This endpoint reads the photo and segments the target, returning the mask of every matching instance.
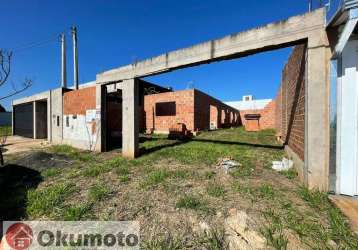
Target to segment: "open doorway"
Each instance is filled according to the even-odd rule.
[[[108,93],[106,99],[107,121],[106,125],[107,149],[110,150],[118,148],[121,148],[122,144],[122,91],[119,89],[115,91]]]

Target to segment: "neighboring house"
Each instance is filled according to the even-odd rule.
[[[248,96],[243,96],[242,101],[224,102],[228,105],[240,111],[241,121],[247,131],[258,131],[264,129],[272,129],[276,128],[275,125],[275,102],[271,99],[266,99],[254,100],[252,95],[246,95]]]
[[[331,128],[330,163],[330,189],[336,193],[353,196],[358,196],[358,112],[358,11],[358,0],[346,0],[327,25],[327,32],[331,40],[331,45],[333,53],[331,70],[333,76],[337,76],[331,80],[331,103],[330,124]]]
[[[11,112],[7,112],[4,107],[0,105],[0,126],[11,126],[12,114]]]

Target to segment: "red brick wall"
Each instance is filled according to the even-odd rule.
[[[74,90],[67,92],[64,93],[64,115],[73,115],[75,114],[80,115],[84,115],[86,114],[86,110],[92,109],[96,109],[96,87],[90,87],[81,89],[77,90]]]
[[[184,123],[188,130],[194,131],[201,130],[205,130],[210,128],[210,123],[215,122],[218,128],[228,126],[235,126],[240,124],[240,116],[238,111],[228,106],[216,99],[198,90],[186,90],[182,91],[178,91],[144,96],[145,130],[167,131],[178,123]],[[156,103],[171,103],[175,101],[176,111],[175,115],[170,115],[162,116],[156,114]],[[169,111],[161,110],[165,113]]]
[[[239,111],[206,94],[200,91],[195,89],[194,91],[195,95],[195,111],[194,124],[195,130],[206,130],[210,128],[210,123],[215,123],[218,128],[234,126],[237,126],[241,124]]]
[[[186,90],[182,91],[170,92],[144,96],[144,105],[145,127],[146,130],[166,131],[170,130],[168,129],[178,123],[184,123],[189,130],[194,130],[194,90]],[[156,103],[165,103],[167,102],[175,102],[176,110],[175,115],[163,116],[156,116]]]
[[[303,161],[304,159],[304,148],[305,102],[305,77],[306,45],[300,45],[295,47],[287,63],[284,68],[282,75],[282,81],[276,97],[276,127],[278,132],[285,144],[289,146]]]
[[[261,116],[259,120],[259,129],[275,129],[276,127],[276,101],[274,100],[270,102],[263,108],[265,109],[253,110],[240,110],[240,114],[242,122],[245,127],[249,125],[244,117],[247,114],[260,114]]]

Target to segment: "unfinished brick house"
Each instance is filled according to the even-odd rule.
[[[68,129],[77,126],[82,126],[82,132],[74,131],[70,143],[82,148],[106,151],[111,136],[117,133],[117,127],[111,131],[107,125],[109,118],[117,115],[118,110],[111,114],[108,102],[117,102],[122,101],[122,153],[124,157],[135,158],[140,154],[138,137],[141,126],[147,126],[147,117],[154,114],[153,107],[151,113],[141,115],[139,102],[142,97],[138,92],[142,86],[141,82],[142,78],[166,73],[179,69],[220,61],[235,59],[266,51],[304,44],[296,47],[285,70],[279,94],[275,101],[277,117],[275,119],[279,134],[288,152],[292,152],[297,168],[301,170],[304,181],[309,187],[316,187],[321,190],[327,190],[329,181],[330,130],[329,117],[329,81],[331,50],[326,28],[327,20],[324,8],[250,30],[229,35],[222,38],[205,42],[186,48],[164,53],[155,57],[106,71],[96,75],[96,79],[92,86],[96,88],[95,107],[91,104],[85,115],[81,114],[70,114],[67,119],[64,115],[64,94],[70,91],[78,91],[77,88],[69,89],[65,86],[25,98],[13,101],[13,128],[14,134],[27,130],[30,137],[37,138],[44,135],[52,143],[64,143]],[[217,110],[217,119],[205,118],[198,116],[185,126],[195,129],[203,125],[215,128],[215,119],[219,128],[225,120],[239,120]],[[154,131],[158,129],[157,119],[153,119],[150,129]],[[215,107],[208,107],[207,114],[215,113]],[[196,99],[194,93],[194,113],[198,112]],[[66,118],[69,122],[69,127],[64,126]],[[139,121],[141,117],[145,117],[145,121]],[[302,124],[304,124],[304,139],[303,134]],[[305,53],[300,52],[302,46]],[[304,100],[305,106],[301,105]]]
[[[233,126],[237,126],[241,124],[239,111],[204,93],[196,89],[192,89],[190,90],[186,90],[148,95],[144,97],[145,130],[149,133],[155,132],[160,133],[169,133],[171,129],[176,127],[178,123],[184,124],[187,129],[191,131],[196,131],[214,129]]]
[[[104,101],[106,112],[100,116],[96,109],[96,83],[80,84],[79,89],[59,88],[16,101],[20,104],[14,105],[14,134],[34,138],[46,138],[54,143],[64,143],[83,149],[96,150],[97,140],[101,137],[105,140],[106,150],[122,146],[122,139],[123,114],[122,105],[123,101],[122,90],[115,84],[107,85]],[[196,89],[180,91],[175,91],[141,80],[138,94],[138,108],[139,132],[156,133],[170,133],[171,131],[184,130],[190,133],[202,130],[214,129],[233,126],[237,126],[241,124],[239,112],[233,108],[206,94]],[[100,121],[101,126],[105,126],[105,134],[101,135]]]

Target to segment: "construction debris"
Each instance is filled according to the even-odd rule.
[[[217,166],[221,169],[221,168],[224,169],[225,173],[228,173],[234,169],[238,167],[243,166],[238,162],[237,161],[230,159],[232,158],[221,158],[223,159],[219,159]]]
[[[272,169],[273,169],[277,171],[283,171],[291,169],[293,166],[293,161],[289,159],[285,158],[283,158],[282,161],[273,161],[272,164]]]
[[[229,212],[229,216],[225,220],[225,239],[228,244],[229,249],[241,249],[245,250],[258,249],[267,249],[266,242],[265,238],[258,232],[252,229],[252,225],[256,224],[254,220],[248,216],[247,212],[241,211],[237,211],[236,209],[231,209]]]

